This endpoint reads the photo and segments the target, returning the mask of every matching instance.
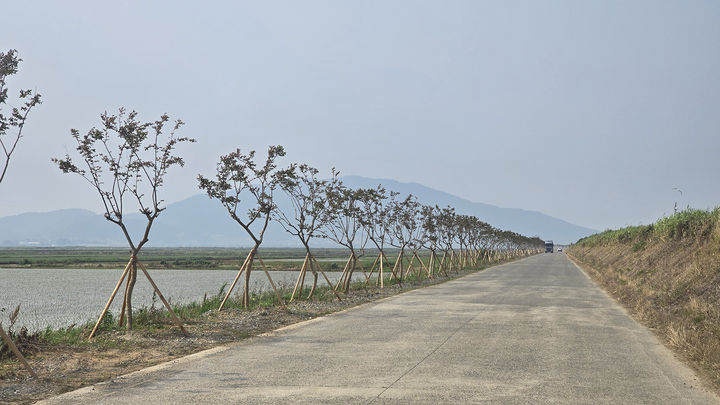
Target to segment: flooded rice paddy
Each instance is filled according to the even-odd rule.
[[[13,330],[17,331],[23,326],[32,331],[48,328],[60,328],[96,320],[122,274],[122,270],[94,269],[0,269],[0,320],[6,328],[9,324],[9,314],[20,304],[19,316]],[[189,303],[202,300],[204,295],[211,296],[217,294],[224,282],[230,285],[238,270],[148,270],[151,276],[165,297],[173,304]],[[150,307],[153,303],[153,290],[142,272],[138,270],[138,278],[133,295],[133,308]],[[293,286],[299,272],[289,271],[270,271],[271,277],[277,286]],[[252,271],[250,286],[250,291],[267,291],[271,288],[264,271]],[[119,314],[122,301],[122,288],[110,308],[113,313]],[[325,272],[332,283],[340,278],[340,272]],[[242,294],[242,283],[238,282],[233,294]],[[155,307],[162,307],[161,301],[156,298]],[[327,284],[320,275],[318,283]],[[306,286],[312,277],[306,276]]]

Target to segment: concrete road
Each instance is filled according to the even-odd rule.
[[[704,390],[693,373],[679,362],[650,332],[638,324],[561,253],[539,255],[477,273],[448,283],[419,290],[290,327],[228,347],[215,349],[47,400],[51,404],[98,403],[309,403],[490,403],[533,404],[544,403],[671,404],[720,403],[717,397]]]

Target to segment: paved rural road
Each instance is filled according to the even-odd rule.
[[[555,403],[661,404],[720,403],[717,398],[700,387],[697,378],[665,349],[650,332],[630,319],[623,310],[592,282],[561,253],[539,255],[477,273],[442,285],[426,288],[291,327],[221,349],[215,349],[54,398],[46,403],[153,403],[393,403],[503,403],[522,404]]]

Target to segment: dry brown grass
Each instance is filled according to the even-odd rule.
[[[581,264],[588,274],[628,309],[637,320],[656,331],[660,338],[694,368],[716,391],[720,392],[720,226],[716,225],[692,237],[674,238],[659,237],[655,235],[645,236],[632,240],[577,244],[568,251],[571,257]],[[642,248],[637,244],[642,240]]]

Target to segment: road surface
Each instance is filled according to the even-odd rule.
[[[94,403],[118,404],[125,403],[341,403],[386,404],[409,403],[498,403],[521,404],[555,403],[660,404],[720,403],[717,397],[702,388],[693,373],[674,358],[649,331],[635,322],[562,253],[542,254],[480,272],[443,284],[418,290],[283,329],[227,347],[214,349],[47,400],[51,404]]]

